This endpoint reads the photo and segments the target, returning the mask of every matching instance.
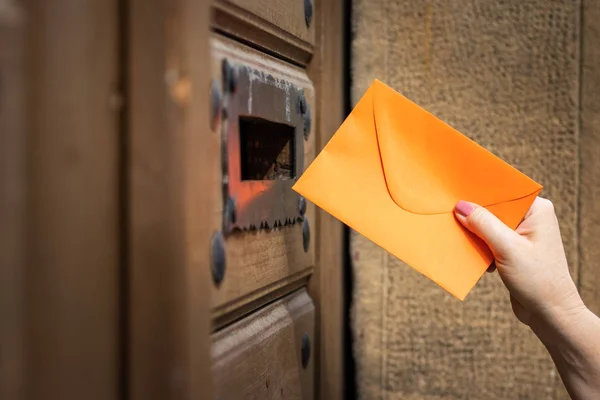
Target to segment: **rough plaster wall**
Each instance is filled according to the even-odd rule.
[[[579,279],[581,292],[585,302],[596,314],[600,315],[600,46],[600,27],[597,23],[600,19],[600,2],[596,0],[585,0],[583,10],[582,73],[580,155],[581,159],[580,220],[580,270]]]
[[[580,1],[521,0],[353,0],[352,96],[355,103],[375,78],[379,78],[443,119],[544,185],[543,195],[553,200],[560,220],[567,255],[574,275],[578,273],[579,109]],[[352,234],[351,244],[355,285],[353,307],[354,348],[357,367],[358,393],[365,399],[568,399],[549,356],[530,331],[513,317],[507,294],[497,274],[487,274],[462,304],[433,283],[357,234]]]

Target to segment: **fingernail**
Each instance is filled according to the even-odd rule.
[[[475,207],[469,203],[462,200],[460,200],[455,206],[455,211],[461,215],[467,217],[474,211]]]

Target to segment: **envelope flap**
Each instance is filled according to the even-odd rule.
[[[484,206],[488,206],[525,197],[541,189],[540,185],[528,177],[419,106],[381,82],[377,80],[373,83],[373,110],[380,154],[387,187],[391,197],[397,205],[410,212],[421,214],[435,214],[451,212],[458,200],[467,200]]]

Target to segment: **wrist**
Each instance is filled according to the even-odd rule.
[[[600,335],[600,319],[592,312],[585,307],[577,313],[570,314],[567,318],[562,319],[553,327],[556,333],[555,340],[544,343],[555,364],[568,391],[573,399],[579,399],[600,398],[600,343],[598,339]]]
[[[555,309],[547,312],[537,318],[530,326],[532,330],[544,345],[548,348],[552,348],[556,350],[566,350],[575,347],[579,344],[592,326],[597,325],[597,317],[582,303],[568,307]]]
[[[528,324],[531,329],[545,346],[555,346],[577,333],[579,328],[586,321],[589,311],[574,286],[573,290],[565,291],[560,301],[556,301],[552,303],[546,301],[545,306],[539,305],[536,308]]]

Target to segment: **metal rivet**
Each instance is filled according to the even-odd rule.
[[[310,343],[310,339],[307,333],[304,333],[302,337],[301,346],[301,353],[302,365],[304,369],[306,369],[308,365],[310,358],[311,348]]]
[[[310,27],[312,21],[313,13],[313,4],[312,0],[304,0],[304,4],[305,20],[307,28]]]
[[[306,99],[305,99],[304,95],[300,95],[298,98],[298,112],[299,114],[304,115],[306,111],[307,105]]]
[[[211,242],[211,270],[214,282],[216,286],[220,285],[224,278],[226,264],[224,244],[224,239],[222,234],[219,230],[213,234]]]
[[[231,224],[234,224],[236,221],[235,199],[228,197],[226,201],[224,213],[225,221],[225,230],[229,230]]]
[[[310,244],[310,232],[309,223],[307,218],[304,218],[303,223],[303,247],[305,252],[308,252]]]
[[[312,122],[312,118],[310,105],[306,104],[306,112],[304,115],[304,136],[305,140],[308,140],[309,134],[310,136]]]
[[[211,90],[211,130],[215,130],[218,122],[219,116],[219,112],[221,105],[221,95],[219,87],[217,82],[214,80],[212,81]]]
[[[224,91],[232,93],[236,91],[237,83],[237,74],[235,68],[229,63],[227,59],[222,59],[222,71],[223,83]]]
[[[306,211],[307,204],[305,199],[304,197],[300,197],[299,200],[299,212],[301,216],[304,216]]]

